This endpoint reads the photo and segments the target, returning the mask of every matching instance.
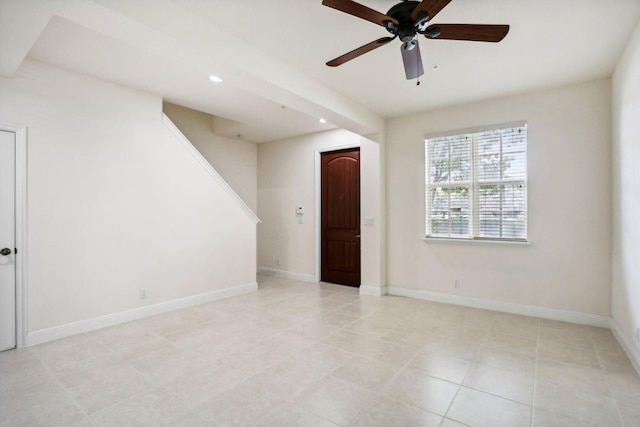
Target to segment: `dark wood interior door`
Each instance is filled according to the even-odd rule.
[[[359,287],[361,279],[360,251],[361,253],[360,236],[360,150],[358,148],[321,154],[321,281]]]

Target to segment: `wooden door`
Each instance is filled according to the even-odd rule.
[[[321,281],[359,287],[361,278],[360,251],[361,253],[360,236],[360,149],[352,149],[326,153],[321,154]]]

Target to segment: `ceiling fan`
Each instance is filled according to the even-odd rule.
[[[448,24],[430,24],[431,20],[445,7],[449,4],[451,0],[430,0],[416,1],[406,0],[393,6],[386,14],[381,13],[368,7],[350,0],[323,0],[321,4],[382,26],[394,36],[380,38],[353,50],[326,63],[329,66],[333,67],[341,65],[364,54],[389,43],[398,37],[402,43],[401,50],[407,80],[419,77],[424,74],[417,36],[422,35],[429,39],[463,40],[472,41],[499,42],[506,36],[509,30],[509,25]]]

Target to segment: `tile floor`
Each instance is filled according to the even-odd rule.
[[[356,289],[323,284],[319,285],[259,276],[258,291],[20,350],[0,353],[0,425],[5,426],[304,426],[487,426],[492,427],[545,426],[640,426],[640,379],[609,330],[403,298],[359,296]]]

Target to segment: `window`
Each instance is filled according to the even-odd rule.
[[[483,131],[433,137],[425,139],[426,191],[426,237],[447,238],[527,241],[527,128],[525,123],[514,126],[495,128]]]

